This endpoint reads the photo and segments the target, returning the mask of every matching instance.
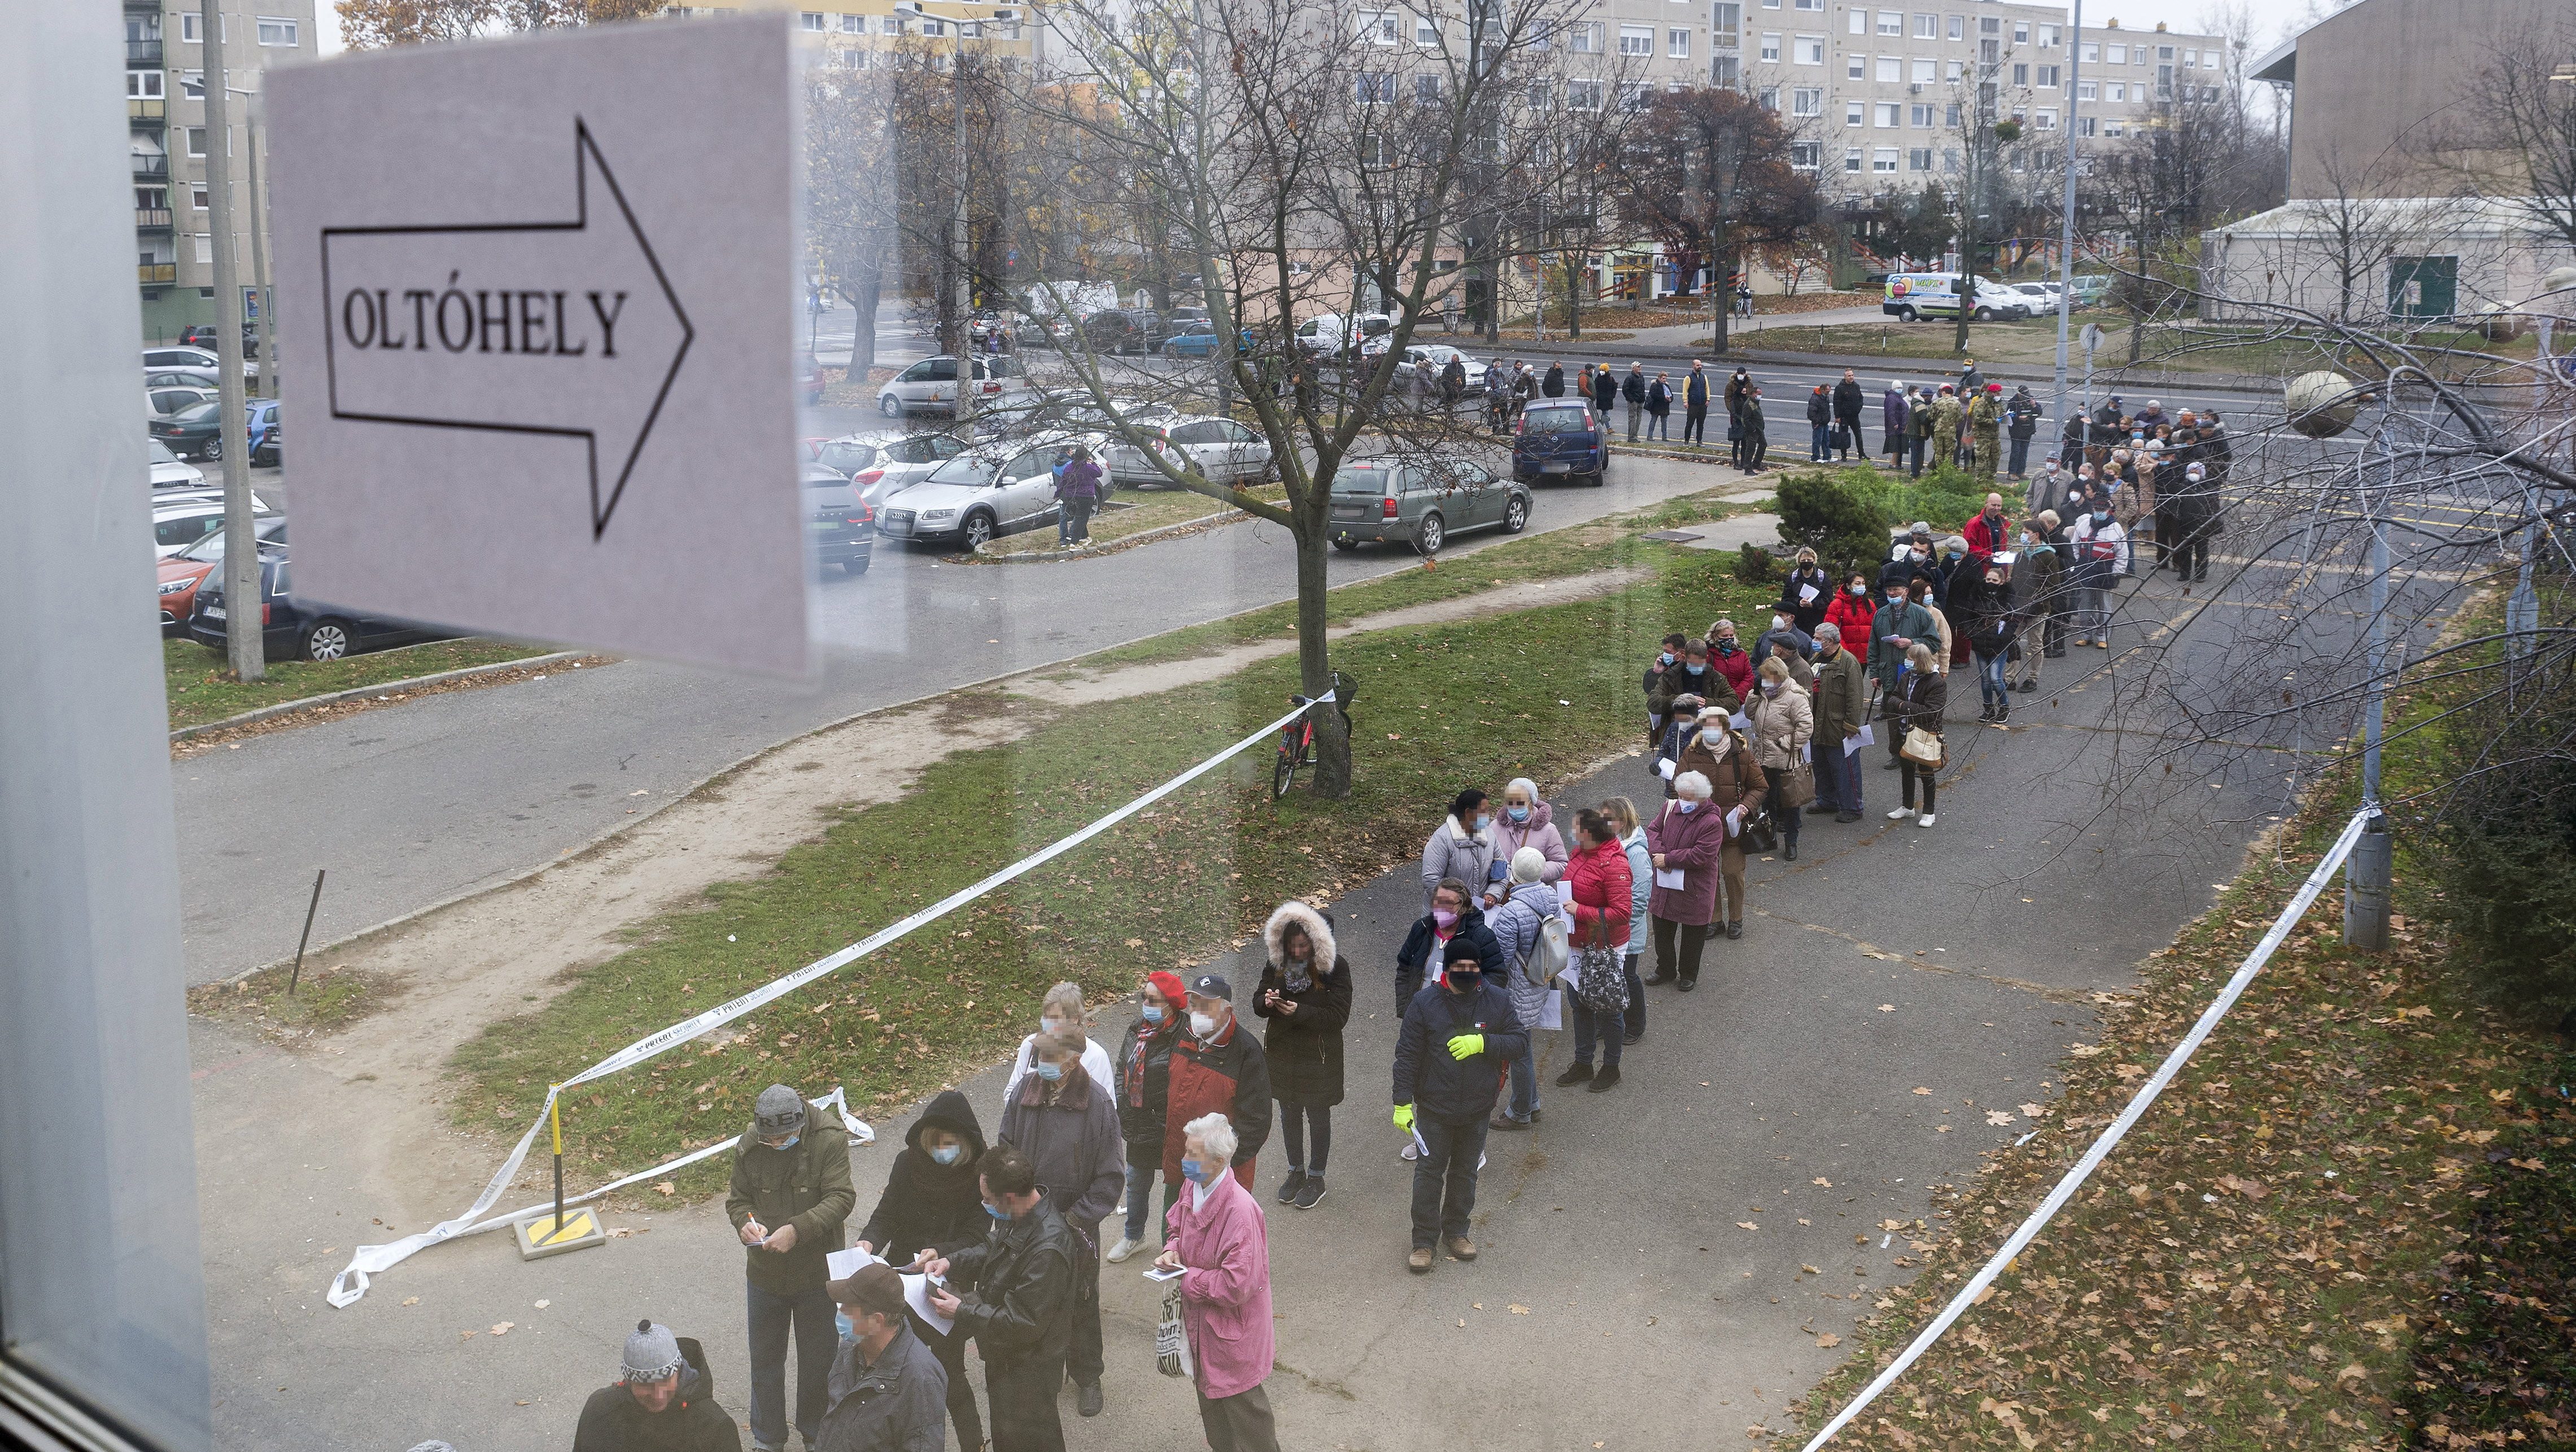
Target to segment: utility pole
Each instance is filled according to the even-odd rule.
[[[274,301],[265,246],[264,220],[267,208],[262,176],[262,149],[261,134],[264,104],[259,92],[234,92],[249,96],[246,139],[249,150],[250,227],[254,275],[259,307],[258,334],[261,380],[257,392],[268,399],[280,397],[274,331]]]
[[[236,678],[247,683],[264,677],[263,603],[248,472],[245,401],[243,382],[241,299],[232,218],[230,145],[220,0],[200,0],[209,204],[217,311],[218,429],[225,497],[225,588],[228,659]]]
[[[2381,415],[2376,438],[2385,458],[2386,497],[2373,499],[2365,481],[2359,486],[2360,503],[2371,528],[2369,650],[2370,690],[2365,712],[2362,775],[2363,807],[2373,813],[2371,824],[2358,839],[2346,865],[2345,941],[2347,946],[2376,953],[2388,947],[2389,895],[2392,878],[2392,843],[2381,804],[2381,763],[2388,676],[2387,625],[2389,558],[2385,510],[2396,494],[2397,464],[2393,431],[2395,377],[2382,380]]]
[[[2080,62],[2082,0],[2073,0],[2066,46],[2067,64],[2064,94],[2067,100],[2066,151],[2062,196],[2060,280],[2054,374],[2050,418],[2062,441],[2067,420],[2065,410],[2069,365],[2068,347],[2071,310],[2071,285],[2076,207],[2077,139],[2080,96],[2076,83]],[[2054,505],[2055,501],[2039,502],[2033,494],[2033,510]],[[2062,464],[2071,475],[2076,461],[2061,460]],[[2089,413],[2089,357],[2086,407]]]
[[[956,433],[962,442],[973,442],[973,419],[978,393],[971,334],[972,270],[968,236],[966,124],[964,98],[965,77],[964,22],[952,21],[951,79],[954,123],[953,154],[956,177],[955,203],[951,224],[951,246],[956,270],[949,351],[957,361]]]

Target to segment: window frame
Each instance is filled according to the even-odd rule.
[[[279,48],[292,49],[300,47],[300,19],[295,17],[267,16],[263,15],[254,17],[254,30],[256,45],[262,48]],[[284,38],[276,41],[270,38],[271,27],[280,27]],[[228,32],[228,25],[223,28]]]

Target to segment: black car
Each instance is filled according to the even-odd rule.
[[[1610,452],[1608,423],[1590,405],[1570,399],[1543,399],[1532,402],[1522,413],[1513,446],[1513,475],[1516,480],[1533,483],[1554,478],[1599,487],[1603,483]]]
[[[220,411],[218,402],[205,402],[165,418],[155,418],[148,426],[149,435],[179,457],[197,457],[210,462],[220,460],[223,446],[219,425]],[[278,400],[253,398],[245,402],[246,434],[249,461],[256,467],[272,467],[281,462],[282,444]]]
[[[817,563],[838,566],[849,575],[861,575],[869,570],[877,527],[874,509],[862,499],[850,480],[836,471],[818,464],[807,466],[803,472],[803,498]]]
[[[1096,353],[1149,353],[1159,351],[1168,330],[1165,318],[1150,309],[1105,309],[1089,316],[1083,323],[1084,342]]]
[[[362,651],[446,638],[454,633],[424,624],[376,616],[293,596],[287,551],[264,546],[260,549],[264,655],[269,659],[335,660]],[[191,637],[211,650],[222,651],[227,647],[227,604],[221,571],[215,571],[199,586],[188,628]]]

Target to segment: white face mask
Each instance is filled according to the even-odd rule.
[[[1194,1035],[1200,1038],[1207,1038],[1217,1030],[1217,1023],[1213,1017],[1205,1013],[1193,1012],[1190,1016],[1190,1023]]]

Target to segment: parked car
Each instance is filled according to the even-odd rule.
[[[1176,328],[1184,322],[1208,322],[1212,324],[1212,316],[1210,310],[1202,306],[1175,306],[1167,315],[1169,322]]]
[[[927,479],[891,497],[879,514],[879,531],[886,538],[912,541],[954,540],[972,550],[998,536],[1052,523],[1058,512],[1052,486],[1052,466],[1059,453],[1078,442],[1089,446],[1096,457],[1106,451],[1107,439],[1095,433],[1064,433],[1027,441],[997,440],[963,451],[939,465]]]
[[[2069,281],[2076,308],[2089,308],[2098,307],[2113,281],[2111,276],[2103,274],[2073,276]]]
[[[285,547],[259,545],[264,651],[269,659],[333,660],[361,651],[448,637],[452,633],[423,623],[367,615],[346,608],[296,597],[291,589],[291,568]],[[197,589],[195,608],[188,622],[189,636],[211,649],[224,650],[228,622],[225,583],[220,572],[209,572]]]
[[[1908,322],[1929,318],[1955,319],[1960,311],[1960,273],[1902,273],[1890,275],[1885,285],[1882,312]],[[1980,277],[1975,280],[1975,295],[1971,316],[1976,321],[2010,320],[2029,316],[2031,299],[1994,280]]]
[[[1168,331],[1165,319],[1150,309],[1104,309],[1087,316],[1082,325],[1083,342],[1094,353],[1152,353],[1160,350]]]
[[[1480,396],[1485,392],[1484,365],[1461,350],[1445,344],[1408,345],[1404,359],[1397,364],[1395,381],[1399,390],[1408,389],[1416,370],[1428,366],[1435,389],[1440,374],[1454,357],[1465,371],[1465,396]]]
[[[211,352],[216,349],[219,332],[213,324],[202,324],[185,329],[178,340],[180,345],[202,349]],[[258,355],[258,327],[254,321],[245,320],[242,327],[243,357],[255,359]]]
[[[839,567],[849,575],[865,574],[870,565],[876,529],[876,511],[861,497],[849,478],[826,466],[815,464],[805,467],[801,481],[810,537],[818,564]]]
[[[1567,400],[1534,400],[1521,414],[1513,445],[1513,473],[1516,480],[1535,481],[1544,478],[1561,478],[1598,487],[1603,483],[1610,454],[1608,423],[1588,404]]]
[[[1157,453],[1173,451],[1185,455],[1211,483],[1256,483],[1268,480],[1272,467],[1272,448],[1260,434],[1230,419],[1209,416],[1169,413],[1143,418],[1129,415],[1129,423],[1151,435],[1145,448]],[[1107,450],[1106,464],[1113,484],[1162,485],[1168,482],[1142,450],[1113,436]]]
[[[221,365],[219,356],[209,348],[190,346],[148,349],[143,352],[143,362],[146,369],[197,369],[219,374]],[[245,363],[243,372],[248,376],[256,376],[259,370],[255,364]]]
[[[212,393],[220,387],[220,375],[215,369],[184,367],[182,368],[146,369],[145,384],[147,391],[167,387],[196,387]]]
[[[1435,554],[1452,534],[1490,527],[1517,534],[1527,526],[1533,497],[1521,481],[1499,479],[1483,466],[1464,460],[1435,465],[1379,459],[1345,463],[1330,482],[1328,525],[1335,548],[1348,552],[1367,542],[1407,544],[1423,555]]]
[[[887,418],[902,418],[916,412],[955,414],[959,375],[958,361],[953,355],[940,355],[911,364],[883,387],[878,397],[879,412]],[[990,406],[1031,390],[1017,360],[1005,356],[973,359],[971,376],[978,389],[979,407]]]
[[[176,455],[212,461],[221,460],[223,443],[218,423],[220,403],[206,402],[149,425],[150,435]],[[281,448],[277,400],[253,398],[245,403],[248,456],[252,465],[265,467],[279,463]]]
[[[1183,324],[1163,342],[1163,350],[1167,355],[1209,358],[1216,352],[1219,341],[1213,323],[1204,319]],[[1253,334],[1248,329],[1238,331],[1237,356],[1249,355],[1254,349]]]
[[[182,384],[155,387],[146,385],[147,422],[162,422],[202,403],[212,403],[219,399],[219,390],[212,385]]]
[[[1308,318],[1301,322],[1293,335],[1301,349],[1311,354],[1335,354],[1351,352],[1361,348],[1364,340],[1385,335],[1392,330],[1393,320],[1384,313],[1363,314],[1353,318],[1327,313]]]
[[[153,497],[153,521],[156,558],[168,558],[201,541],[209,533],[223,526],[226,507],[223,490],[219,488],[172,489]],[[276,515],[255,492],[251,499],[255,520]]]
[[[813,441],[813,462],[844,476],[871,508],[881,508],[886,498],[923,480],[942,462],[964,448],[954,437],[938,432],[889,430]]]
[[[147,440],[150,462],[150,486],[156,491],[168,489],[195,489],[204,487],[204,476],[201,470],[182,461],[158,440]]]
[[[225,534],[221,520],[195,543],[157,561],[160,624],[165,637],[185,636],[199,588],[210,572],[222,568]],[[288,535],[284,515],[269,513],[254,515],[254,537],[263,545],[285,543]]]
[[[809,406],[819,405],[823,399],[826,381],[822,366],[814,353],[808,351],[802,355],[800,367],[800,383],[805,403]]]

